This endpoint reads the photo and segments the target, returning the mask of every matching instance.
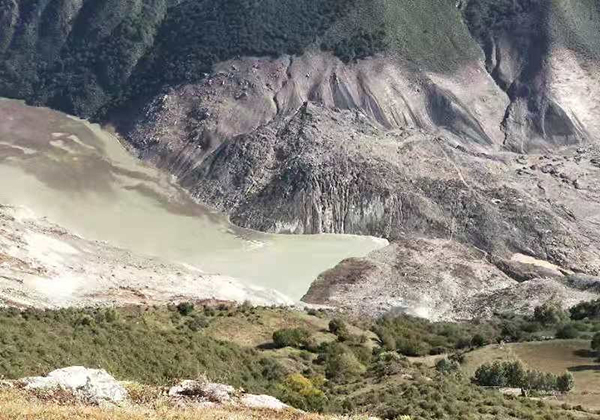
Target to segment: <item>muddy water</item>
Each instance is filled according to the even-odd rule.
[[[138,253],[153,255],[194,265],[206,272],[225,274],[266,287],[273,288],[295,299],[300,298],[317,275],[347,257],[364,255],[385,245],[385,241],[365,237],[330,235],[293,236],[265,234],[241,229],[229,224],[227,219],[191,201],[168,176],[142,163],[128,153],[114,137],[99,127],[44,108],[32,108],[15,101],[0,100],[0,204],[27,206],[39,216],[43,216],[88,239],[103,240]]]

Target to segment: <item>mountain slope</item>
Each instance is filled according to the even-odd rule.
[[[271,232],[372,234],[392,239],[423,238],[450,240],[483,251],[485,258],[511,278],[522,280],[520,270],[504,263],[521,254],[579,274],[600,275],[599,165],[600,53],[600,3],[592,0],[441,0],[390,0],[270,1],[228,0],[223,2],[148,0],[61,0],[0,0],[0,95],[19,97],[112,124],[139,156],[172,173],[199,200],[228,214],[237,225]]]

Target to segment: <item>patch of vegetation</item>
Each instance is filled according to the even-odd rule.
[[[14,27],[5,24],[0,30],[0,40],[12,40],[0,46],[0,95],[24,98],[34,102],[47,104],[70,113],[85,117],[101,116],[129,100],[157,93],[161,88],[202,79],[215,63],[241,56],[278,56],[284,54],[299,54],[355,6],[356,0],[332,0],[315,2],[311,0],[227,0],[216,3],[208,0],[188,1],[172,3],[168,0],[109,0],[101,2],[85,0],[75,19],[63,2],[53,2],[47,9],[45,2],[34,2],[29,7],[9,11],[18,14]],[[70,32],[60,27],[61,22]]]
[[[404,355],[413,357],[431,354],[440,354],[473,347],[480,347],[491,342],[497,342],[502,339],[504,330],[503,325],[510,320],[496,320],[484,323],[452,323],[442,322],[434,323],[423,319],[406,316],[397,317],[384,317],[377,321],[373,327],[373,331],[377,334],[383,347],[387,350],[394,350]]]
[[[579,320],[600,320],[600,299],[588,302],[582,302],[570,308],[570,315],[571,319],[578,321]]]
[[[324,50],[332,51],[338,58],[347,63],[373,56],[378,53],[385,51],[388,46],[386,42],[386,33],[383,29],[379,29],[372,32],[362,30],[358,33],[338,41],[324,41],[320,46]]]
[[[285,380],[279,387],[279,396],[289,404],[304,411],[320,412],[324,411],[328,400],[325,394],[321,389],[325,382],[324,377],[318,376],[311,379],[304,377],[301,373],[296,373],[288,376]]]
[[[551,413],[555,419],[566,418],[562,409],[529,405],[529,400],[508,400],[473,384],[457,368],[464,360],[463,353],[454,353],[438,362],[437,368],[414,363],[397,351],[374,345],[364,338],[369,334],[348,320],[329,318],[326,312],[313,312],[315,316],[283,309],[254,308],[248,305],[234,306],[204,306],[184,303],[163,308],[75,309],[52,311],[34,311],[0,310],[0,375],[10,378],[43,374],[56,368],[78,364],[106,369],[118,378],[141,382],[134,392],[135,401],[147,401],[155,392],[145,384],[168,384],[177,379],[193,378],[203,373],[213,380],[242,387],[251,392],[271,394],[298,408],[331,413],[373,413],[389,420],[407,414],[413,419],[446,418],[499,418],[514,413],[513,418],[534,418]],[[379,321],[372,327],[381,333],[402,339],[413,329],[415,344],[421,340],[433,349],[431,342],[444,337],[448,347],[463,337],[466,344],[487,342],[503,329],[501,320],[490,323],[429,323],[414,318],[398,317]],[[229,332],[255,325],[261,337],[270,325],[278,325],[268,334],[286,347],[274,349],[270,343],[233,334]],[[556,379],[556,388],[572,386],[572,378]],[[217,340],[217,333],[234,341]]]
[[[244,56],[279,56],[283,54],[299,54],[318,45],[349,63],[385,51],[393,53],[405,61],[436,70],[452,70],[461,62],[477,57],[479,52],[452,0],[386,0],[375,2],[368,0],[226,0],[218,2],[203,0],[173,2],[169,0],[84,0],[80,11],[70,9],[67,2],[29,2],[27,7],[13,8],[11,2],[0,2],[0,85],[0,95],[25,99],[36,104],[43,104],[83,117],[101,118],[137,99],[144,99],[172,86],[199,81],[212,70],[215,63]]]
[[[269,364],[259,352],[233,344],[207,337],[201,331],[189,327],[190,315],[183,317],[176,308],[166,309],[130,308],[126,309],[64,309],[52,311],[1,309],[0,314],[0,377],[13,378],[44,374],[56,368],[77,365],[106,369],[120,379],[152,384],[167,384],[179,378],[194,378],[206,373],[212,379],[259,392],[265,392],[272,388],[271,377],[264,373]]]
[[[273,341],[274,345],[278,348],[290,347],[299,348],[305,348],[310,346],[310,334],[307,330],[300,328],[295,328],[291,329],[285,329],[279,330],[273,333]]]

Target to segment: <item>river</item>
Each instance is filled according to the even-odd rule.
[[[176,184],[172,178],[132,156],[116,138],[96,125],[44,108],[29,107],[18,101],[0,99],[0,204],[23,206],[87,239],[106,241],[135,252],[193,265],[208,273],[223,274],[279,291],[294,299],[299,299],[307,290],[311,282],[322,272],[348,257],[359,257],[388,244],[381,239],[348,235],[273,235],[242,229],[229,223],[226,217],[195,203]]]

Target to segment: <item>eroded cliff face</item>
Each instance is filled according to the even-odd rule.
[[[474,37],[478,40],[485,54],[486,69],[501,89],[506,92],[510,99],[502,125],[505,135],[504,146],[510,150],[521,153],[544,150],[591,141],[598,136],[598,127],[593,116],[598,101],[593,97],[598,90],[598,73],[594,68],[598,58],[598,3],[592,2],[522,0],[514,2],[499,2],[471,1],[464,7],[466,20]],[[582,84],[586,86],[587,96],[581,88]],[[583,100],[586,106],[575,105]]]

